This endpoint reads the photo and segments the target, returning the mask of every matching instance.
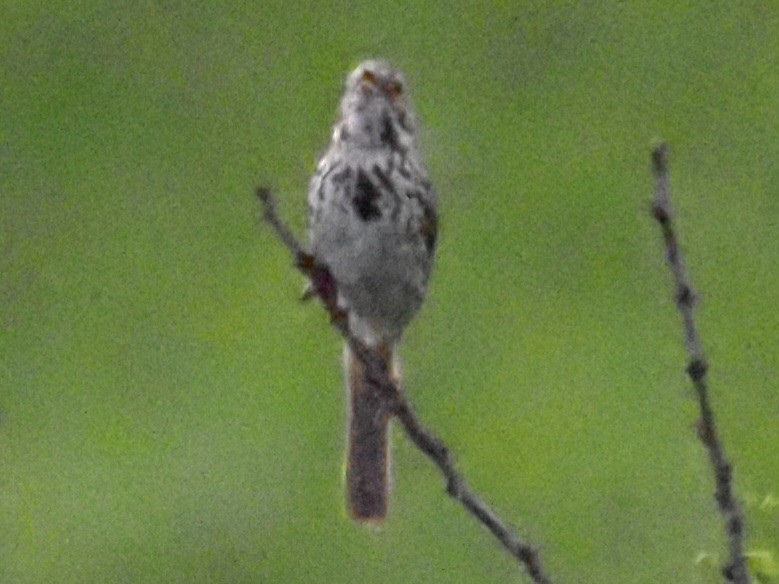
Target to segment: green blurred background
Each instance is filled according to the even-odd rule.
[[[748,510],[750,550],[779,550],[779,510],[764,497],[778,494],[779,218],[779,4],[775,2],[262,2],[225,5],[171,1],[1,3],[0,145],[0,580],[3,584],[109,582],[187,583],[258,582],[518,582],[525,578],[489,535],[443,493],[442,481],[396,427],[391,515],[379,531],[354,526],[342,511],[344,412],[339,340],[319,307],[296,302],[303,284],[284,250],[260,219],[252,188],[264,181],[275,187],[282,214],[303,234],[307,177],[329,137],[344,74],[363,57],[385,56],[406,72],[423,126],[422,143],[441,199],[441,241],[429,301],[407,334],[402,352],[408,390],[422,418],[450,444],[471,485],[542,551],[542,559],[558,582],[716,582],[716,570],[695,565],[696,555],[724,549],[707,459],[694,434],[695,406],[685,374],[682,339],[658,232],[647,213],[651,187],[647,154],[653,139],[669,140],[675,205],[691,275],[702,299],[698,318],[711,363],[711,388],[726,446],[736,465],[736,487]]]

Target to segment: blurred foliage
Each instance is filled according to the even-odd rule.
[[[4,2],[0,31],[0,287],[0,582],[14,584],[105,582],[517,582],[523,577],[497,544],[442,492],[440,477],[396,430],[393,497],[389,520],[375,533],[350,524],[342,509],[343,400],[338,341],[318,307],[295,302],[302,284],[272,233],[259,223],[253,186],[267,180],[277,189],[281,212],[303,232],[306,180],[328,138],[343,76],[360,58],[383,55],[405,71],[424,126],[422,141],[441,198],[441,242],[430,300],[408,332],[403,349],[406,384],[422,418],[450,443],[471,485],[540,549],[556,582],[698,582],[697,552],[724,550],[707,459],[694,434],[695,409],[684,371],[682,340],[656,227],[648,216],[650,143],[659,137],[670,141],[673,198],[686,259],[701,300],[699,323],[709,358],[712,397],[740,495],[775,492],[779,483],[779,409],[775,391],[779,350],[777,218],[779,214],[779,4],[770,2],[426,2],[401,7],[391,2],[186,3],[175,1],[78,2]],[[748,506],[748,550],[779,550],[778,522]]]

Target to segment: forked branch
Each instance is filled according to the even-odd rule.
[[[431,460],[436,464],[446,481],[446,492],[456,500],[497,538],[507,551],[517,559],[535,583],[542,584],[552,583],[542,567],[536,548],[522,539],[483,501],[469,489],[464,478],[456,468],[448,448],[441,440],[422,424],[401,388],[391,378],[383,361],[366,345],[352,335],[349,328],[348,315],[337,305],[337,284],[326,267],[320,263],[298,243],[294,236],[278,215],[269,188],[259,187],[256,192],[263,206],[264,219],[272,226],[281,240],[293,256],[295,267],[310,280],[311,293],[319,298],[330,316],[332,324],[350,345],[353,351],[365,364],[369,379],[379,391],[386,404],[386,409],[396,415],[411,441]]]
[[[696,393],[700,414],[698,425],[698,436],[707,450],[715,481],[715,499],[723,519],[729,548],[729,558],[721,569],[725,580],[739,584],[748,584],[750,580],[743,551],[743,540],[745,528],[745,520],[732,490],[732,465],[727,458],[716,428],[714,415],[709,398],[706,376],[708,366],[694,320],[694,310],[696,295],[691,285],[679,246],[672,219],[668,165],[668,149],[665,143],[652,149],[652,167],[654,179],[654,192],[651,211],[661,228],[666,250],[666,260],[673,277],[675,289],[675,302],[683,321],[685,343],[688,359],[687,372],[690,377]]]

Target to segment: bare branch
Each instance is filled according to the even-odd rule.
[[[448,447],[436,436],[422,425],[405,396],[399,394],[400,402],[397,415],[407,434],[417,447],[436,464],[446,480],[446,492],[461,504],[498,539],[507,551],[520,561],[534,582],[550,584],[551,580],[545,573],[536,548],[522,539],[478,496],[468,488],[464,478],[455,467]]]
[[[300,263],[303,257],[307,255],[290,230],[279,217],[276,211],[275,202],[268,187],[259,187],[255,190],[257,196],[263,204],[263,219],[269,223],[274,229],[279,237],[287,248],[291,252],[297,263]],[[306,275],[309,275],[306,271]]]
[[[696,392],[700,413],[698,425],[698,435],[707,450],[715,480],[715,499],[724,522],[729,548],[729,559],[721,568],[725,580],[739,584],[748,584],[750,580],[743,551],[743,540],[746,522],[732,491],[732,464],[727,460],[722,443],[718,436],[713,411],[709,399],[706,375],[708,366],[694,320],[695,294],[686,271],[673,224],[670,202],[670,188],[668,166],[668,144],[661,144],[652,150],[652,169],[655,182],[651,209],[654,217],[660,225],[666,249],[666,260],[673,277],[675,288],[675,302],[682,317],[688,361],[687,370]]]
[[[385,402],[387,411],[396,415],[408,436],[418,449],[437,465],[445,479],[447,493],[456,500],[497,538],[507,551],[517,559],[536,584],[550,584],[551,580],[544,572],[536,548],[519,537],[493,510],[468,488],[465,479],[456,468],[448,447],[428,429],[424,427],[414,411],[412,406],[399,385],[392,380],[384,362],[371,348],[352,335],[348,323],[348,316],[337,304],[337,285],[326,266],[319,264],[313,256],[304,250],[278,215],[269,188],[257,188],[257,194],[263,205],[265,219],[274,229],[281,240],[295,258],[295,266],[310,280],[313,293],[319,297],[330,316],[333,325],[349,344],[355,354],[365,364],[369,380],[376,388]]]

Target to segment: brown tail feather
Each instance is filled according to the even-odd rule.
[[[347,386],[349,407],[346,483],[347,499],[350,514],[354,519],[362,521],[377,521],[383,519],[387,512],[389,455],[388,448],[388,428],[389,416],[383,407],[375,388],[366,381],[363,363],[346,347]],[[389,372],[393,372],[393,352],[391,348],[380,347],[376,349],[386,361]]]

